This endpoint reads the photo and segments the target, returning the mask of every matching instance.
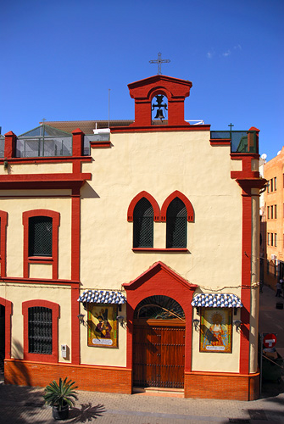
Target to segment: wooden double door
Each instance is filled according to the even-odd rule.
[[[185,324],[178,320],[144,320],[140,319],[134,321],[133,348],[133,386],[144,387],[184,388],[184,383],[185,342]]]

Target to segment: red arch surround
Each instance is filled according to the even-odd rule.
[[[157,202],[152,195],[145,191],[141,191],[143,192],[138,193],[132,200],[129,206],[127,214],[127,218],[128,222],[133,222],[133,215],[134,209],[136,205],[143,197],[147,199],[151,204],[153,208],[154,214],[154,221],[156,222],[160,222],[160,210],[159,206]]]
[[[152,103],[154,97],[159,94],[161,94],[168,98],[166,99],[169,101],[172,97],[172,93],[168,90],[163,87],[164,86],[158,86],[160,87],[156,87],[149,91],[148,96],[148,97]]]
[[[1,268],[0,273],[1,277],[5,277],[6,275],[6,231],[7,223],[8,213],[4,211],[0,211],[1,227],[0,225],[1,230],[0,235],[1,233],[0,248],[0,264]]]
[[[59,308],[59,304],[45,300],[39,299],[36,299],[28,301],[22,303],[22,312],[24,319],[24,359],[29,360],[43,362],[58,362],[58,328]],[[41,354],[29,353],[28,332],[28,309],[31,307],[43,307],[48,308],[52,310],[52,355],[45,354]]]
[[[184,310],[186,322],[186,337],[185,342],[186,346],[185,361],[185,371],[191,371],[192,329],[192,309],[191,302],[195,291],[198,286],[190,283],[172,270],[160,261],[153,264],[147,271],[131,282],[123,284],[127,294],[127,368],[133,369],[133,321],[135,308],[145,298],[156,295],[162,295],[170,297],[177,301]]]
[[[172,200],[176,198],[177,197],[181,200],[182,200],[186,207],[187,211],[187,221],[190,222],[194,222],[194,212],[193,207],[191,203],[186,196],[177,190],[175,191],[166,198],[161,209],[161,220],[162,222],[166,222],[166,217],[167,209]]]
[[[23,274],[24,278],[29,278],[29,263],[48,263],[52,264],[52,277],[54,280],[58,279],[58,230],[60,219],[60,213],[51,210],[41,209],[37,209],[35,210],[27,211],[23,213],[24,238],[24,257]],[[52,257],[29,257],[29,218],[36,216],[46,216],[52,218]]]
[[[12,302],[9,301],[1,297],[0,298],[0,304],[4,306],[5,308],[5,359],[10,359],[11,357],[11,322],[12,306]]]

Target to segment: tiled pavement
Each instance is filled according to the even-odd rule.
[[[257,423],[262,424],[269,423],[284,423],[284,387],[282,383],[282,393],[274,397],[266,397],[256,401],[249,402],[214,400],[186,399],[174,397],[147,396],[138,394],[132,395],[123,395],[88,392],[79,392],[79,400],[70,412],[70,416],[66,423],[128,424],[195,424],[208,423],[223,424],[232,422],[239,423]],[[0,385],[0,424],[49,423],[54,423],[51,408],[44,405],[42,396],[43,390],[38,388],[18,387]]]
[[[282,378],[282,383],[265,383],[262,392],[262,398],[251,402],[216,400],[186,399],[175,396],[162,396],[157,393],[151,396],[143,394],[123,395],[80,391],[76,405],[70,412],[70,416],[66,423],[128,424],[196,424],[213,423],[217,424],[234,423],[257,423],[261,424],[270,423],[284,423],[284,382]],[[42,394],[44,389],[27,387],[6,386],[2,383],[0,387],[0,424],[54,423],[50,407],[44,405]],[[284,320],[284,310],[276,310],[275,305],[279,299],[275,298],[275,293],[270,289],[264,286],[264,291],[260,296],[260,332],[277,332],[277,350],[284,353],[284,333],[282,324]]]

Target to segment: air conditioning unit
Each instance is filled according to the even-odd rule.
[[[271,254],[271,260],[276,260],[277,258],[278,257],[274,254]]]

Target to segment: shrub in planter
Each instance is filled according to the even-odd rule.
[[[68,418],[69,408],[70,407],[75,405],[75,400],[77,400],[77,393],[75,390],[77,387],[73,381],[67,380],[67,376],[63,381],[60,377],[58,385],[55,381],[46,386],[43,398],[47,404],[53,406],[53,417],[55,420],[64,419]]]

